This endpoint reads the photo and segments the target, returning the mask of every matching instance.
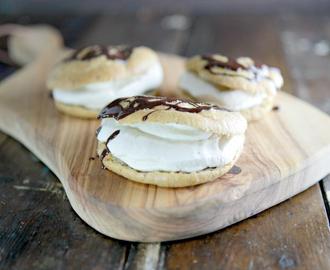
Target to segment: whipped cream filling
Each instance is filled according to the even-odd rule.
[[[72,105],[82,106],[88,109],[95,110],[100,110],[112,101],[120,97],[131,96],[142,94],[147,91],[159,87],[163,80],[163,72],[161,64],[158,63],[148,69],[144,74],[121,80],[114,80],[89,84],[79,87],[71,89],[65,89],[57,88],[53,89],[53,95],[54,99],[65,104]]]
[[[143,171],[175,171],[190,172],[199,171],[209,167],[216,167],[230,163],[234,158],[238,150],[244,142],[244,135],[238,135],[229,137],[203,131],[193,127],[174,123],[169,124],[151,123],[127,125],[121,125],[113,118],[106,118],[102,120],[101,128],[97,137],[99,141],[104,142],[108,141],[107,146],[112,155],[123,161],[128,165],[136,170]],[[119,134],[112,139],[108,140],[114,132]]]
[[[235,90],[226,90],[222,91],[206,81],[202,79],[190,72],[185,71],[181,76],[179,86],[186,91],[191,95],[200,101],[212,103],[216,103],[220,106],[226,109],[236,111],[245,110],[261,104],[267,96],[267,94],[251,94],[239,89]]]

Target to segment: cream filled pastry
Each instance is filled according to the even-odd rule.
[[[94,46],[86,47],[74,53],[70,58],[66,59],[54,67],[48,76],[47,87],[53,90],[53,97],[57,108],[62,112],[69,115],[84,118],[96,118],[100,110],[110,102],[120,97],[151,93],[155,94],[155,90],[160,86],[163,80],[163,72],[162,67],[155,52],[148,48],[144,47],[114,46],[107,46],[103,47],[96,45]]]
[[[236,59],[227,57],[219,54],[204,56],[196,56],[188,60],[186,64],[186,70],[181,76],[179,86],[182,91],[181,96],[200,101],[213,103],[229,110],[240,111],[245,116],[248,121],[255,121],[261,118],[267,112],[271,110],[277,91],[283,84],[283,79],[279,70],[257,62],[247,57],[241,57]]]
[[[214,105],[194,102],[187,100],[147,96],[136,96],[128,98],[121,98],[112,102],[101,111],[98,117],[102,119],[101,126],[97,132],[98,148],[97,152],[105,167],[114,172],[134,181],[162,186],[180,187],[194,185],[211,181],[226,173],[237,161],[242,151],[245,138],[244,134],[247,127],[246,119],[239,112],[231,112]]]

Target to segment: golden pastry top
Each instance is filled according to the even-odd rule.
[[[115,46],[109,46],[103,47],[96,45],[92,46],[86,47],[76,52],[69,58],[61,62],[54,66],[49,75],[47,81],[47,86],[49,89],[58,88],[70,89],[82,86],[87,84],[115,80],[119,80],[132,78],[134,76],[141,75],[154,65],[159,62],[157,54],[151,49],[143,46],[131,48],[125,45]]]
[[[147,96],[133,96],[135,97],[121,98],[113,101],[100,112],[98,118],[104,118],[113,117],[121,124],[125,124],[146,123],[155,122],[164,124],[173,123],[190,126],[194,127],[207,132],[210,131],[222,135],[234,135],[243,134],[247,127],[246,119],[238,112],[231,112],[214,105],[182,99]]]
[[[199,55],[193,57],[186,62],[186,67],[187,71],[191,72],[203,79],[213,84],[223,91],[226,90],[242,90],[251,93],[266,93],[271,96],[275,96],[277,88],[281,87],[283,83],[283,79],[279,70],[275,68],[271,68],[248,57],[231,58],[220,54],[215,54],[203,56]]]

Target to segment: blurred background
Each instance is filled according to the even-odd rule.
[[[326,92],[328,88],[327,78],[330,64],[330,0],[324,0],[175,0],[165,0],[161,1],[151,0],[113,0],[109,1],[101,0],[0,0],[0,24],[15,23],[26,25],[43,23],[53,25],[62,33],[66,47],[77,48],[93,44],[105,45],[110,44],[128,44],[134,46],[145,45],[159,51],[190,57],[199,53],[208,53],[219,52],[236,57],[241,56],[249,56],[263,62],[266,58],[269,65],[280,67],[283,71],[286,83],[285,91],[294,93],[296,88],[306,89],[306,84],[312,81]],[[3,60],[0,64],[0,80],[15,70],[12,66],[3,66]],[[312,96],[317,99],[315,103],[321,102],[327,109],[330,101],[323,99],[323,95]],[[0,49],[6,49],[6,37],[0,37]],[[300,91],[297,95],[302,98],[308,99],[307,91]],[[290,87],[289,81],[293,81],[296,87]]]
[[[133,0],[112,0],[108,1],[104,0],[0,0],[0,10],[2,14],[12,14],[31,13],[35,14],[42,13],[57,14],[55,13],[70,14],[74,13],[78,14],[115,13],[121,12],[130,13],[151,11],[156,12],[164,12],[168,13],[175,12],[179,12],[199,14],[212,13],[226,13],[230,12],[241,13],[262,13],[293,12],[320,13],[326,13],[330,11],[330,1],[326,0],[233,0],[165,0],[161,1],[149,0],[141,0],[137,1]]]
[[[330,0],[185,0],[119,0],[0,0],[0,24],[15,23],[26,25],[43,23],[53,25],[62,32],[66,46],[76,48],[93,44],[105,45],[110,44],[129,44],[133,46],[145,45],[162,52],[171,53],[189,57],[199,53],[208,53],[219,52],[236,57],[241,56],[249,56],[262,62],[267,59],[269,65],[280,67],[283,71],[286,83],[286,91],[295,92],[296,87],[290,87],[289,82],[293,80],[299,89],[306,89],[306,83],[312,81],[326,92],[328,88],[328,72],[330,65]],[[0,64],[0,79],[5,77],[16,69],[11,66],[3,66],[3,60]],[[330,107],[330,100],[323,100],[323,95],[317,95],[315,103],[325,103],[325,107]],[[6,50],[6,37],[0,37],[0,49]],[[307,99],[307,91],[302,91],[294,94]]]

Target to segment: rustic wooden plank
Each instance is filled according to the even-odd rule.
[[[0,131],[0,269],[75,269],[108,268],[110,264],[118,269],[122,269],[125,263],[126,257],[130,244],[105,237],[92,229],[81,220],[72,209],[61,184],[55,175],[29,151],[18,142],[14,140]],[[67,32],[63,33],[69,36],[69,31],[76,31],[84,26],[85,21],[82,23],[65,15],[60,21],[58,16],[40,17],[36,16],[28,17],[6,16],[2,18],[2,23],[22,23],[27,24],[40,22],[54,24]],[[65,42],[69,45],[76,38],[74,32]],[[5,65],[0,71],[6,73]]]
[[[127,260],[125,264],[125,270],[128,269],[127,270],[131,269],[138,270],[157,269],[159,266],[159,261],[163,259],[161,258],[160,260],[160,250],[161,244],[159,243],[141,243],[137,244],[133,244],[131,247]]]
[[[294,15],[283,16],[281,22],[281,34],[289,69],[293,79],[294,85],[294,94],[303,99],[316,106],[330,115],[330,93],[329,89],[330,81],[329,75],[330,65],[330,33],[329,29],[330,21],[330,16],[309,16],[309,17]]]
[[[329,89],[330,81],[329,73],[330,69],[330,32],[329,30],[330,20],[329,16],[314,16],[304,17],[292,14],[281,17],[281,31],[282,41],[286,54],[289,69],[292,75],[294,86],[294,94],[316,106],[330,115],[330,93]],[[330,179],[328,175],[323,181],[321,186],[324,190],[326,203],[329,206]]]
[[[306,191],[282,203],[251,218],[216,233],[187,241],[162,244],[166,251],[166,257],[163,269],[287,269],[330,269],[330,235],[321,193],[318,184]]]
[[[51,25],[56,28],[60,31],[64,39],[66,46],[74,46],[77,40],[89,27],[96,19],[96,15],[82,15],[56,14],[35,14],[31,15],[26,14],[14,15],[6,15],[2,14],[0,18],[0,25],[3,24],[11,23],[23,25],[46,24]]]
[[[82,221],[73,211],[65,194],[63,187],[56,177],[40,161],[18,142],[10,138],[0,150],[0,266],[4,269],[79,269],[106,268],[110,265],[117,269],[123,268],[127,249],[130,245],[124,242],[113,240],[96,232]]]
[[[8,135],[3,133],[0,131],[0,147],[1,147],[3,143],[6,139],[7,137],[8,139]]]
[[[127,44],[133,46],[139,46],[143,45],[159,51],[170,53],[180,53],[185,45],[189,38],[189,27],[191,18],[184,16],[180,20],[187,20],[187,28],[180,29],[169,29],[166,25],[166,20],[172,20],[164,15],[160,15],[147,12],[149,13],[142,13],[135,16],[129,15],[122,15],[100,16],[91,28],[84,34],[82,39],[78,43],[79,47],[96,44],[105,45]],[[171,19],[175,20],[175,16]]]
[[[324,198],[328,213],[328,217],[329,217],[330,211],[330,175],[329,175],[322,180],[322,185],[324,196]]]
[[[216,233],[186,241],[167,243],[162,245],[161,249],[165,255],[162,269],[248,269],[275,269],[292,268],[299,269],[314,268],[325,269],[329,268],[329,235],[328,222],[319,186],[315,185],[314,187],[296,196],[291,199],[242,222]],[[187,57],[202,52],[222,52],[226,54],[237,56],[247,55],[271,65],[279,67],[282,71],[285,81],[284,92],[297,93],[295,80],[291,80],[291,74],[292,68],[287,68],[288,51],[285,43],[279,34],[286,25],[280,24],[276,18],[237,16],[222,16],[218,18],[212,17],[202,17],[196,22],[192,38],[186,53]],[[330,194],[330,179],[325,182],[326,189]],[[308,25],[308,18],[300,17]],[[299,23],[294,24],[299,30]]]
[[[28,25],[43,24],[51,25],[56,28],[60,31],[63,37],[65,45],[69,47],[74,47],[78,38],[82,35],[95,20],[96,16],[92,15],[88,15],[80,16],[76,15],[50,14],[45,15],[41,14],[28,15],[24,14],[18,15],[6,15],[2,14],[0,17],[0,25],[9,23],[12,24]],[[18,70],[19,67],[12,63],[9,65],[4,64],[8,61],[5,61],[7,57],[0,53],[0,81],[14,72]],[[7,51],[6,50],[6,46],[7,36],[3,37],[0,37],[0,49]]]

